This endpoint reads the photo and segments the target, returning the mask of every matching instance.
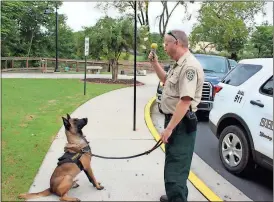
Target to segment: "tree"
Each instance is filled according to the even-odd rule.
[[[256,30],[252,33],[251,38],[251,40],[250,40],[253,45],[253,46],[257,51],[257,57],[273,57],[273,27],[272,25],[264,24],[260,26],[256,26]]]
[[[20,44],[19,32],[19,28],[18,30],[19,25],[18,20],[21,16],[22,15],[22,11],[17,8],[23,7],[24,3],[24,2],[17,1],[19,2],[13,1],[15,2],[11,1],[10,2],[6,1],[1,3],[1,16],[2,20],[1,29],[1,55],[2,57],[9,56],[13,56],[14,52],[16,52],[19,47],[20,49],[19,42]]]
[[[101,2],[97,3],[96,7],[103,10],[105,12],[106,12],[110,9],[114,9],[112,8],[118,9],[119,13],[124,13],[124,16],[126,16],[129,18],[134,19],[134,1],[116,1],[112,2]],[[148,13],[149,1],[138,1],[136,2],[137,10],[137,19],[140,25],[142,26],[146,26],[148,30],[146,31],[149,31],[149,20]]]
[[[163,37],[158,33],[151,33],[149,39],[148,37],[146,41],[143,40],[144,36],[141,32],[140,34],[142,43],[141,46],[141,47],[143,46],[145,47],[141,50],[139,51],[142,51],[144,55],[148,56],[151,50],[151,48],[150,48],[152,43],[157,43],[158,47],[156,51],[159,60],[165,60],[169,58],[165,51],[164,50],[164,45],[163,47],[164,42]]]
[[[191,45],[194,45],[200,41],[205,41],[210,42],[216,45],[218,50],[224,50],[228,51],[233,59],[237,59],[237,52],[243,48],[245,43],[246,43],[250,28],[247,25],[251,26],[254,21],[254,16],[261,11],[265,2],[204,2],[199,11],[198,22],[194,26],[193,30],[190,37],[190,41]]]
[[[84,45],[85,35],[89,35],[90,34],[85,34],[85,33],[86,29],[84,29],[85,31],[81,31],[75,32],[73,33],[74,37],[74,43],[75,47],[74,48],[77,60],[78,59],[84,59]]]
[[[133,49],[134,43],[133,39],[134,37],[134,28],[132,20],[128,18],[122,17],[118,19],[114,19],[109,17],[104,17],[99,20],[93,27],[88,30],[90,34],[90,53],[92,56],[97,58],[101,56],[106,57],[109,63],[112,68],[112,79],[116,82],[118,75],[118,60],[123,50],[128,51]]]
[[[74,59],[72,58],[77,58],[76,53],[77,50],[75,44],[76,44],[74,40],[75,36],[72,29],[66,24],[66,21],[67,17],[59,14],[58,31],[58,45],[59,57],[62,58],[69,58]],[[55,30],[52,34],[54,37],[54,39],[55,39]],[[55,41],[56,40],[52,40],[53,43],[54,41],[54,51],[55,49]]]
[[[140,27],[138,30],[138,34],[141,34],[140,38],[145,39],[143,38],[148,38],[151,36],[149,35],[150,31],[149,14],[149,6],[150,2],[146,0],[142,0],[144,1],[138,1],[136,2],[137,10],[137,23],[141,24],[140,25]],[[108,10],[112,9],[116,9],[120,12],[118,13],[124,13],[121,15],[129,19],[134,20],[134,1],[115,1],[111,2],[101,2],[97,3],[96,8],[103,10],[106,14]],[[143,40],[142,40],[140,45],[144,45],[146,50],[151,45],[149,44]],[[138,50],[142,52],[144,50]]]
[[[191,15],[188,14],[187,10],[188,6],[190,3],[194,3],[194,1],[187,2],[183,1],[169,2],[165,1],[161,1],[162,7],[161,13],[157,18],[159,21],[159,32],[162,37],[165,35],[167,26],[172,15],[177,8],[185,8],[185,14],[187,19],[189,19]],[[102,2],[98,3],[96,7],[101,9],[106,12],[107,10],[115,8],[121,13],[133,19],[134,19],[134,2],[132,1],[115,1],[113,2]],[[143,1],[137,1],[137,19],[140,25],[146,27],[148,32],[150,32],[149,11],[149,6],[153,2],[150,2],[146,0],[141,0]]]
[[[39,56],[47,51],[43,51],[47,48],[50,41],[49,34],[47,30],[55,26],[54,14],[52,15],[48,15],[44,14],[45,9],[49,9],[53,11],[55,6],[55,2],[31,1],[6,1],[1,3],[2,19],[1,31],[2,39],[2,45],[1,56]],[[63,3],[61,2],[56,3],[60,6]]]
[[[189,4],[190,3],[194,3],[194,1],[191,1],[188,3],[184,1],[181,1],[171,2],[175,4],[172,7],[171,5],[171,9],[169,9],[167,1],[161,1],[163,7],[162,8],[161,14],[158,17],[157,15],[157,19],[159,19],[159,33],[163,38],[166,32],[167,26],[171,17],[173,13],[176,9],[176,8],[180,8],[178,6],[182,5],[185,10],[185,13],[184,13],[186,16],[186,18],[184,18],[189,20],[191,18],[191,14],[189,14],[187,9]]]

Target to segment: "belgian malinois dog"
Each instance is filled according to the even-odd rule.
[[[99,184],[96,180],[91,167],[91,150],[88,142],[82,132],[83,127],[87,124],[88,120],[87,118],[77,119],[79,118],[71,118],[69,114],[67,114],[67,119],[62,117],[66,135],[68,143],[66,145],[64,149],[65,152],[63,156],[58,159],[59,160],[58,165],[55,169],[51,177],[50,182],[50,188],[38,193],[28,193],[20,194],[17,198],[26,199],[31,199],[50,195],[51,194],[55,194],[60,197],[59,200],[62,201],[81,201],[77,198],[69,197],[68,193],[71,188],[75,188],[79,186],[74,179],[83,169],[89,180],[97,190],[101,190],[105,188]]]

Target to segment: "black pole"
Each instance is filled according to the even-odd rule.
[[[56,31],[56,63],[55,72],[56,72],[60,71],[58,69],[58,19],[57,4],[57,0],[56,3],[56,14],[55,12],[56,18],[56,28],[55,33]]]
[[[85,56],[85,72],[84,85],[84,95],[86,95],[86,75],[87,61],[87,56]]]
[[[134,18],[135,22],[134,35],[134,118],[133,129],[135,132],[136,128],[136,53],[137,45],[137,41],[136,37],[137,38],[136,34],[137,30],[137,12],[136,1],[134,1],[134,13],[135,17]]]

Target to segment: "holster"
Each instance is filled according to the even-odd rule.
[[[184,118],[185,125],[186,127],[186,131],[188,134],[196,131],[197,129],[198,120],[196,115],[195,112],[192,111],[191,104],[190,106],[190,110],[188,110]]]

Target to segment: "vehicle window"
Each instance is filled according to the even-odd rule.
[[[235,67],[231,72],[227,74],[221,82],[227,84],[234,86],[238,86],[242,84],[258,72],[262,67],[261,65],[243,64],[238,64],[236,69]]]
[[[273,97],[273,76],[261,87],[260,92],[263,94],[265,94]]]
[[[236,67],[238,63],[234,60],[230,59],[228,59],[231,66]]]
[[[228,72],[227,63],[225,58],[213,57],[209,56],[211,57],[205,56],[206,57],[200,56],[195,56],[201,64],[205,72],[207,71],[215,73],[226,73]]]

